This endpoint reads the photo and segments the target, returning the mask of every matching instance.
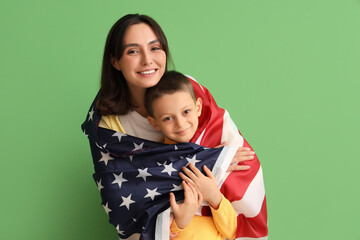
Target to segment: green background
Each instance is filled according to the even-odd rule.
[[[118,18],[128,13],[142,13],[150,15],[160,23],[168,38],[173,59],[177,70],[193,76],[210,90],[220,106],[228,110],[244,136],[254,148],[263,166],[268,208],[269,240],[332,239],[360,239],[359,226],[359,173],[360,167],[359,140],[360,14],[360,0],[284,0],[180,1],[97,0],[79,1],[22,0],[16,1],[2,0],[0,4],[1,103],[0,240],[27,239],[117,239],[116,232],[110,224],[102,206],[97,188],[92,178],[93,168],[88,143],[80,128],[99,86],[101,58],[107,32]]]

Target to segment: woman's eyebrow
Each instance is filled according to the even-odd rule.
[[[149,44],[159,43],[159,40],[157,39],[154,40],[149,42]]]
[[[133,47],[137,47],[141,45],[137,43],[129,43],[125,45],[124,48]],[[150,45],[156,43],[160,42],[158,41],[160,40],[156,39],[151,41],[147,44]]]

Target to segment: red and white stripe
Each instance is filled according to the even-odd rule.
[[[232,204],[237,214],[238,228],[237,227],[236,239],[246,240],[247,239],[256,239],[260,240],[267,239],[268,230],[267,225],[267,216],[265,190],[264,186],[262,170],[260,163],[256,155],[254,160],[245,162],[251,169],[244,171],[235,171],[229,174],[222,173],[223,179],[219,179],[218,184],[222,193]],[[230,117],[227,111],[218,107],[215,101],[207,89],[196,82],[192,77],[187,76],[192,82],[196,95],[203,99],[203,110],[199,120],[199,128],[192,141],[206,147],[215,147],[226,141],[229,146],[236,147],[251,147],[239,132],[236,126]]]

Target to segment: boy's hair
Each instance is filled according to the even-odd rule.
[[[150,116],[154,117],[152,106],[153,101],[161,97],[166,94],[171,94],[178,91],[184,91],[190,94],[194,101],[196,101],[196,96],[192,84],[188,78],[184,75],[176,71],[167,71],[163,75],[158,84],[146,90],[145,99],[145,106],[150,115]]]

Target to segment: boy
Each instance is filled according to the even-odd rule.
[[[192,164],[189,164],[189,168],[185,167],[181,169],[185,172],[178,175],[184,180],[183,185],[185,193],[185,199],[183,204],[177,205],[173,193],[170,194],[170,202],[175,218],[171,226],[171,233],[179,233],[178,239],[190,239],[195,234],[200,239],[223,239],[223,237],[230,239],[234,239],[237,225],[236,214],[234,209],[228,200],[224,198],[217,186],[214,176],[208,168],[204,166],[205,175]],[[165,135],[164,143],[189,142],[197,130],[199,117],[202,109],[202,102],[201,98],[196,98],[191,82],[182,74],[175,71],[170,71],[165,74],[157,85],[148,89],[145,95],[145,105],[149,113],[148,120],[151,125]],[[202,198],[209,203],[212,213],[212,217],[194,215],[201,202]]]

